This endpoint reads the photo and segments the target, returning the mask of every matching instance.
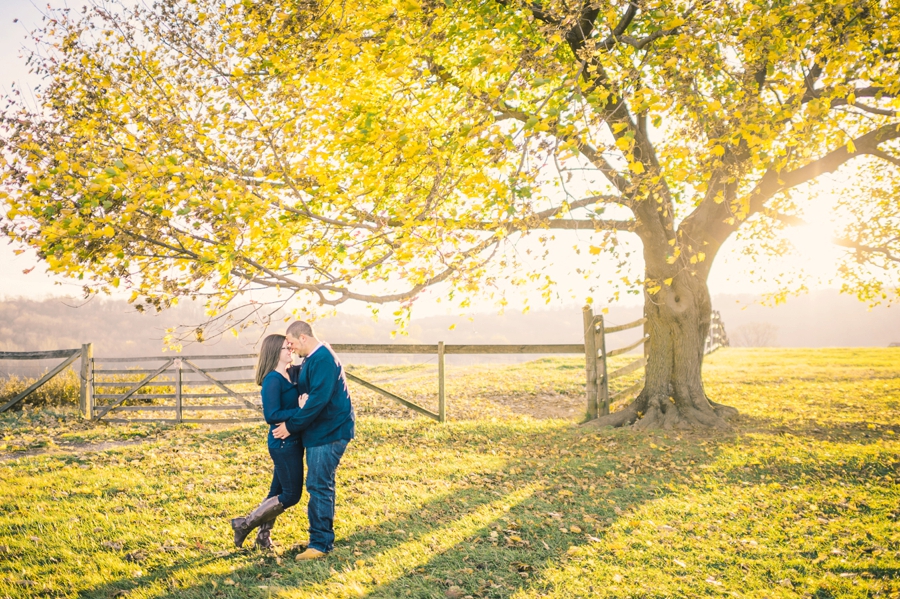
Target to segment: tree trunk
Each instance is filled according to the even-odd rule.
[[[700,277],[683,271],[674,278],[672,286],[664,286],[655,294],[645,293],[645,313],[648,320],[649,351],[644,388],[638,397],[624,409],[591,421],[592,425],[620,427],[633,424],[636,429],[730,428],[724,419],[738,414],[736,409],[713,402],[706,395],[701,376],[705,341],[709,332],[711,313],[711,302],[706,282]]]

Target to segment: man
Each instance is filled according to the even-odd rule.
[[[308,495],[309,542],[307,550],[297,556],[298,561],[321,558],[332,550],[334,541],[335,473],[347,445],[355,437],[355,417],[341,363],[331,349],[318,340],[309,324],[303,321],[296,321],[287,328],[286,339],[293,351],[305,359],[299,369],[291,369],[290,374],[301,395],[308,394],[307,401],[298,413],[272,431],[275,438],[284,439],[293,434],[301,434],[306,454],[307,468],[306,487]]]

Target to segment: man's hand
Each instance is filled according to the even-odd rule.
[[[273,436],[278,439],[285,439],[289,437],[290,433],[287,428],[285,423],[280,423],[272,432]]]

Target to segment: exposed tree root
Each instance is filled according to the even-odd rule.
[[[733,418],[739,415],[739,412],[736,408],[715,402],[707,398],[708,402],[718,416],[723,419]]]
[[[587,422],[582,427],[607,427],[617,428],[631,425],[634,430],[658,430],[695,429],[700,428],[726,430],[731,428],[726,419],[740,414],[735,408],[708,401],[709,409],[699,409],[690,405],[683,405],[680,409],[670,396],[659,394],[646,398],[643,392],[632,403],[618,411]]]

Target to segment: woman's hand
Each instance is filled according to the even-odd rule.
[[[285,439],[289,437],[291,433],[288,430],[285,423],[281,422],[272,432],[273,436],[277,439]]]
[[[299,395],[298,402],[300,408],[303,408],[308,399],[308,394],[303,394]]]

